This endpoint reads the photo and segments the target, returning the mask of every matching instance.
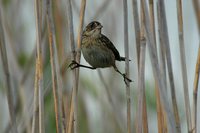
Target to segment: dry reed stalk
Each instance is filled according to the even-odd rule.
[[[141,44],[140,53],[140,67],[139,71],[138,86],[138,112],[137,110],[138,114],[137,113],[138,120],[137,129],[137,133],[148,132],[148,125],[146,128],[143,124],[143,123],[145,120],[147,124],[147,118],[144,119],[144,104],[145,88],[145,83],[144,79],[145,69],[145,57],[146,47],[146,43],[145,38],[141,38],[141,41],[140,46]],[[142,29],[141,30],[142,32]]]
[[[41,14],[41,9],[40,2],[39,0],[35,0],[35,7],[36,25],[36,41],[37,39],[36,44],[36,65],[35,78],[34,101],[34,111],[32,127],[32,133],[38,132],[42,133],[45,132],[44,123],[44,101],[43,88],[44,90],[43,81],[43,64],[42,53],[41,36],[41,27],[42,23]],[[38,129],[37,125],[39,119],[39,127]],[[38,112],[39,110],[39,114]]]
[[[179,116],[177,103],[176,98],[175,86],[174,81],[172,65],[171,57],[171,53],[170,49],[168,33],[166,17],[165,8],[164,2],[163,1],[159,1],[158,8],[159,15],[158,19],[160,32],[160,37],[161,41],[160,42],[161,48],[160,52],[166,53],[165,54],[165,55],[161,57],[164,58],[160,61],[162,62],[161,64],[164,71],[164,69],[165,65],[163,60],[166,56],[166,59],[168,70],[169,79],[171,92],[172,101],[173,109],[174,116],[176,124],[176,130],[177,132],[181,132],[180,121]],[[164,81],[166,87],[166,76],[164,76],[165,80]],[[165,75],[165,71],[161,73],[163,73],[163,75]]]
[[[138,9],[137,0],[132,0],[133,13],[134,21],[135,34],[136,42],[137,59],[138,65],[138,71],[139,73],[139,68],[140,68],[139,64],[140,60],[140,44],[141,46],[140,41],[140,29],[139,20]],[[143,101],[143,129],[144,133],[147,133],[148,131],[148,123],[147,118],[146,103],[146,99],[145,94],[144,92]]]
[[[73,129],[72,130],[73,126],[74,112],[74,108],[73,97],[74,91],[73,93],[74,89],[72,89],[72,92],[70,102],[70,107],[69,116],[67,122],[67,128],[66,133],[72,133]]]
[[[164,116],[166,115],[163,111],[163,110],[160,99],[160,95],[157,81],[155,79],[155,87],[156,103],[157,118],[158,132],[158,133],[162,133],[164,130],[167,131],[164,129],[167,129],[166,125],[164,125]],[[149,4],[151,23],[151,29],[152,27],[155,43],[155,48],[157,52],[156,32],[155,25],[155,20],[154,5],[154,0],[149,0]],[[164,73],[166,70],[165,64],[163,66],[165,67],[162,67],[162,63],[160,64],[163,69]],[[164,59],[163,60],[161,55],[161,61],[164,61],[164,63],[165,63]],[[157,57],[158,55],[156,51]],[[166,73],[165,76],[163,77],[166,77]],[[165,82],[165,79],[164,80]]]
[[[143,123],[145,121],[147,122],[146,118],[144,121],[144,114],[145,116],[144,112],[145,94],[145,63],[146,44],[144,29],[144,13],[142,9],[144,7],[142,7],[143,5],[141,4],[141,24],[140,41],[140,56],[139,65],[138,82],[138,100],[137,117],[137,133],[148,132],[148,127],[145,127],[143,129],[143,125],[144,127]]]
[[[185,106],[187,122],[188,132],[191,132],[192,131],[192,127],[191,114],[190,103],[188,87],[187,69],[186,62],[184,40],[183,22],[182,13],[182,0],[177,0],[177,11],[178,23],[179,39],[180,56],[181,60],[181,66],[183,82],[184,94]]]
[[[72,132],[72,126],[74,126],[74,132],[76,133],[78,132],[77,125],[77,112],[78,100],[77,93],[78,95],[78,90],[79,72],[79,68],[73,70],[74,77],[73,78],[73,86],[72,95],[72,99],[70,107],[70,114],[68,124],[67,132],[70,133]],[[70,28],[70,38],[72,54],[72,59],[74,60],[75,58],[77,62],[80,63],[80,59],[81,55],[80,51],[81,45],[81,37],[83,26],[86,3],[86,0],[82,0],[81,2],[81,6],[79,20],[78,36],[77,43],[77,47],[78,51],[76,52],[75,53],[75,48],[74,41],[72,41],[73,37],[72,39],[73,35],[72,34],[73,32],[71,28],[71,27]],[[70,24],[69,26],[71,26],[72,26],[72,16],[71,7],[70,1],[68,1],[68,7],[68,11],[70,11],[68,15]],[[76,58],[75,56],[76,54]]]
[[[142,3],[141,5],[141,14],[140,12],[141,18],[141,25],[140,30],[141,28],[140,35],[140,56],[138,70],[139,68],[138,81],[138,104],[137,115],[138,119],[137,128],[137,133],[143,133],[141,132],[148,133],[148,124],[147,115],[146,106],[145,89],[145,78],[144,80],[145,74],[145,59],[146,47],[146,43],[144,27],[144,13],[142,9],[143,7]]]
[[[67,59],[69,58],[64,58],[65,57],[69,57],[65,55],[64,56],[64,52],[65,48],[63,42],[63,30],[62,32],[63,26],[63,22],[62,13],[60,7],[61,9],[61,3],[60,5],[61,1],[59,0],[57,0],[53,3],[55,3],[55,9],[53,9],[53,15],[55,22],[56,38],[58,54],[58,63],[60,64],[62,63],[64,59],[66,59],[66,61],[68,61]],[[67,99],[67,95],[62,95],[61,97],[62,105],[61,103],[62,109],[62,117],[63,121],[62,119],[63,127],[63,132],[66,132],[66,120],[65,111],[67,111],[65,105],[66,105],[64,99]],[[60,73],[61,75],[62,81],[66,81],[66,76],[64,76],[65,72],[64,73]],[[62,69],[62,64],[60,69],[60,70]],[[62,71],[59,71],[61,72],[62,72]]]
[[[158,132],[161,133],[165,132],[165,133],[169,132],[167,130],[166,118],[165,120],[166,117],[166,114],[163,109],[160,99],[160,95],[158,85],[158,83],[155,84],[156,88],[156,92],[157,102],[156,100],[157,106],[157,111],[158,127]],[[160,64],[162,69],[163,69],[162,73],[164,80],[165,88],[167,83],[166,78],[166,72],[165,51],[163,45],[160,45],[159,53],[160,57]],[[160,44],[164,43],[163,42],[163,40],[161,36],[161,28],[160,13],[159,4],[157,3],[158,24],[159,40]]]
[[[75,60],[76,55],[75,46],[74,39],[73,18],[71,3],[71,0],[67,0],[67,16],[69,31],[69,37],[71,49],[71,59],[74,60]],[[73,124],[73,120],[74,114],[73,116],[74,110],[74,106],[72,97],[71,95],[70,106],[68,107],[71,107],[67,110],[69,110],[69,113],[67,113],[68,115],[67,114],[68,118],[66,124],[67,124],[66,126],[67,128],[66,133],[71,133],[72,131]],[[73,80],[74,84],[75,84],[76,77],[75,70],[73,70],[73,78],[74,82]],[[74,94],[74,88],[73,86],[72,93],[70,94]]]
[[[196,133],[197,131],[197,96],[198,92],[199,80],[200,64],[200,46],[198,49],[198,55],[196,64],[195,73],[194,83],[193,86],[194,86],[193,91],[193,133]]]
[[[193,120],[192,118],[193,124],[193,133],[196,133],[197,131],[197,97],[198,91],[199,81],[199,77],[200,61],[200,43],[199,45],[198,52],[197,63],[196,61],[195,75],[193,87],[194,87],[193,90]],[[200,8],[199,4],[200,4],[198,0],[193,0],[193,4],[195,12],[197,22],[198,28],[198,32],[200,36],[200,15],[199,11],[200,13]]]
[[[140,53],[140,29],[139,18],[138,7],[137,0],[132,0],[133,15],[134,21],[134,25],[135,33],[136,45],[137,57],[138,69],[139,67]]]
[[[47,21],[48,31],[49,42],[50,56],[51,67],[52,77],[53,94],[54,96],[54,104],[56,120],[56,127],[57,133],[62,133],[64,130],[64,128],[62,120],[62,105],[61,94],[60,94],[62,90],[62,85],[59,68],[58,59],[57,48],[55,34],[55,29],[53,20],[52,9],[52,1],[48,0],[46,1],[47,7],[47,13],[46,17]]]
[[[151,28],[151,23],[149,14],[147,4],[145,0],[141,0],[141,4],[145,5],[144,6],[144,14],[145,29],[148,42],[149,40],[148,46],[151,62],[152,63],[153,73],[155,80],[157,80],[158,84],[159,91],[160,93],[162,106],[164,107],[166,114],[166,116],[169,128],[169,132],[175,132],[176,128],[175,127],[175,121],[170,108],[169,103],[167,99],[166,90],[164,83],[164,80],[161,74],[161,70],[158,63],[158,57],[156,56],[156,52],[154,44],[155,44],[155,41],[152,32],[153,34],[153,30]]]
[[[123,8],[124,24],[124,40],[125,56],[126,60],[125,61],[125,72],[127,77],[129,78],[129,51],[128,36],[128,15],[127,0],[123,0]],[[130,89],[130,84],[128,81],[126,84],[126,90],[127,106],[127,132],[130,133],[131,133],[131,104]]]
[[[77,49],[80,49],[75,53],[77,54],[76,56],[76,60],[79,64],[80,63],[81,53],[80,48],[81,50],[81,38],[83,27],[84,20],[85,10],[86,4],[86,0],[82,0],[81,2],[81,6],[79,20],[78,36],[77,39]],[[78,131],[77,121],[78,117],[77,119],[78,111],[77,112],[78,104],[78,99],[77,95],[78,93],[78,89],[79,73],[79,68],[75,70],[75,80],[73,89],[74,89],[72,97],[74,106],[74,118],[73,122],[74,128],[74,133],[77,133]]]
[[[162,132],[167,133],[167,127],[164,123],[164,119],[165,115],[161,104],[159,90],[157,83],[155,89],[156,87],[156,104],[157,118],[158,132],[159,133],[164,133]]]

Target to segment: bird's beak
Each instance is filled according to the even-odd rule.
[[[104,26],[100,25],[99,25],[95,28],[100,29]]]

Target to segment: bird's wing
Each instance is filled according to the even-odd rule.
[[[100,39],[106,47],[110,49],[114,54],[115,55],[115,59],[120,61],[121,59],[120,55],[118,51],[113,44],[106,36],[102,34],[101,39]]]

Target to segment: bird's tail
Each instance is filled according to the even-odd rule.
[[[120,57],[120,61],[125,61],[126,58],[124,57]],[[130,58],[129,61],[131,61]]]

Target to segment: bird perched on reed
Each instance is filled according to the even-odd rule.
[[[85,60],[93,67],[82,65],[73,60],[69,66],[72,69],[74,69],[78,67],[83,67],[91,69],[102,68],[109,67],[113,67],[115,70],[117,72],[123,76],[125,82],[127,81],[132,82],[132,80],[126,77],[126,75],[121,73],[118,69],[115,64],[115,60],[120,61],[125,61],[125,57],[121,57],[118,51],[113,44],[106,36],[101,33],[101,30],[103,26],[98,22],[97,21],[93,21],[87,25],[82,34],[81,50]]]

